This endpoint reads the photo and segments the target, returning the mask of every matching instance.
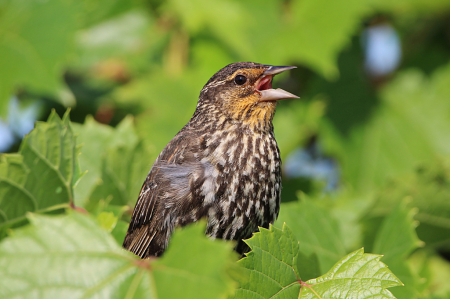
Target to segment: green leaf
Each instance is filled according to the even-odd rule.
[[[100,226],[106,230],[106,231],[111,232],[115,227],[118,221],[118,218],[111,212],[102,212],[98,215],[97,216],[97,220]]]
[[[384,220],[375,239],[373,251],[375,253],[384,255],[383,261],[389,265],[391,261],[406,259],[411,254],[413,250],[424,244],[418,239],[415,229],[418,224],[413,220],[413,216],[417,213],[417,209],[409,209],[405,206],[407,205],[405,200],[402,200],[397,206]]]
[[[114,228],[111,232],[112,235],[116,241],[119,245],[122,245],[129,227],[129,223],[121,220],[119,220],[116,224]]]
[[[348,255],[342,259],[326,274],[318,278],[309,280],[303,288],[299,298],[396,298],[386,288],[403,285],[400,281],[380,260],[381,255],[365,254],[362,248]]]
[[[318,125],[325,112],[326,104],[318,98],[311,101],[303,102],[297,102],[283,103],[277,106],[277,111],[273,121],[276,139],[279,147],[281,151],[282,160],[297,147],[302,144],[306,143],[308,139],[319,131]],[[291,134],[294,130],[297,134]]]
[[[392,211],[393,208],[402,198],[409,197],[409,207],[415,207],[418,209],[415,217],[421,224],[417,229],[418,237],[425,242],[427,246],[440,247],[450,244],[450,204],[448,200],[450,194],[449,190],[450,186],[450,161],[447,159],[438,159],[431,163],[421,166],[412,174],[404,176],[392,181],[378,196],[378,200],[372,209],[371,214],[384,216]]]
[[[401,283],[383,263],[379,261],[382,256],[363,253],[363,249],[358,250],[341,259],[325,275],[304,282],[300,280],[299,273],[301,265],[297,265],[299,250],[298,243],[287,225],[283,225],[283,230],[271,226],[269,230],[261,228],[259,233],[254,234],[252,238],[246,241],[252,250],[247,256],[238,262],[245,270],[240,281],[240,286],[236,293],[236,298],[375,298],[395,298],[386,288],[402,285]]]
[[[125,118],[115,129],[95,122],[92,117],[88,117],[84,125],[74,124],[74,129],[78,134],[78,143],[83,146],[79,159],[80,161],[80,167],[82,171],[87,171],[86,175],[77,185],[75,189],[75,200],[77,204],[83,207],[89,207],[93,209],[100,200],[106,200],[108,203],[121,206],[128,204],[133,205],[137,199],[139,191],[153,161],[148,160],[148,151],[134,130],[132,117]]]
[[[41,1],[31,1],[9,0],[0,4],[0,70],[0,112],[4,110],[6,102],[18,86],[26,86],[44,92],[49,92],[55,95],[63,89],[62,76],[62,64],[67,61],[68,56],[71,52],[73,44],[73,37],[77,28],[77,21],[76,17],[78,5],[73,1],[61,1],[57,0]],[[71,97],[57,97],[66,105],[74,105],[73,101],[63,102]]]
[[[109,19],[138,6],[137,3],[140,1],[132,0],[101,0],[89,1],[84,0],[74,2],[79,5],[80,9],[80,16],[83,27],[87,27],[91,25],[94,25],[103,21],[107,24]]]
[[[5,298],[79,298],[93,298],[97,296],[112,298],[152,298],[152,293],[149,275],[145,268],[136,267],[137,259],[131,254],[121,249],[115,241],[89,217],[76,213],[70,215],[53,217],[34,215],[28,215],[31,225],[17,230],[0,244],[0,297]]]
[[[113,96],[119,104],[138,104],[147,110],[136,117],[136,129],[139,134],[148,144],[152,145],[154,150],[148,158],[147,163],[152,164],[159,153],[176,134],[189,120],[194,113],[200,90],[210,77],[205,76],[203,78],[195,71],[187,72],[181,76],[176,76],[166,73],[163,69],[159,69],[154,72],[136,80],[115,90]],[[209,75],[210,76],[217,70],[213,70]]]
[[[364,228],[361,220],[367,215],[368,210],[372,209],[374,197],[370,192],[363,195],[356,195],[350,191],[345,189],[339,191],[337,194],[331,193],[327,196],[318,202],[323,207],[330,211],[334,218],[338,221],[341,234],[340,234],[342,242],[347,250],[353,250],[361,246],[363,238],[363,232]]]
[[[450,262],[437,255],[433,255],[427,260],[430,274],[429,281],[430,286],[429,291],[433,294],[438,298],[449,298],[450,292],[450,286],[448,282],[450,279]]]
[[[153,20],[149,17],[149,13],[145,10],[141,9],[135,9],[130,11],[124,10],[119,11],[119,15],[84,30],[78,32],[76,36],[77,56],[75,61],[71,63],[71,70],[84,71],[88,71],[94,64],[98,67],[105,66],[109,63],[119,63],[125,67],[125,72],[135,69],[142,70],[143,66],[148,67],[148,56],[141,54],[144,50],[150,48],[159,42],[160,37],[152,27]],[[92,3],[101,7],[101,9],[97,8],[89,9],[89,14],[88,18],[93,17],[95,20],[100,15],[105,12],[105,6],[110,6],[112,1],[84,1],[85,4]],[[114,0],[123,5],[129,5],[134,1]],[[148,31],[152,29],[152,38],[147,38]],[[82,14],[83,18],[86,18],[86,14]],[[107,72],[110,76],[112,72]],[[89,23],[94,20],[88,20]]]
[[[19,152],[23,157],[24,164],[27,166],[30,172],[25,187],[28,190],[34,195],[39,203],[40,207],[47,207],[62,202],[73,199],[72,185],[75,183],[76,157],[80,149],[76,146],[75,137],[70,126],[69,116],[68,111],[61,120],[54,111],[46,122],[40,122],[36,123],[35,129],[23,139]]]
[[[75,188],[75,194],[74,194],[77,205],[84,206],[83,203],[88,198],[90,193],[101,176],[102,155],[106,150],[107,146],[113,138],[114,129],[109,126],[98,124],[91,116],[87,116],[84,126],[73,122],[72,127],[77,136],[77,143],[82,146],[79,158],[80,167],[84,171],[88,170],[85,174],[82,180],[80,180]]]
[[[168,252],[160,260],[142,260],[121,248],[112,237],[89,216],[73,212],[67,215],[52,217],[29,214],[31,225],[15,230],[11,236],[0,243],[0,297],[5,299],[14,298],[125,298],[180,298],[180,294],[185,298],[218,298],[230,293],[233,285],[224,272],[230,260],[231,244],[207,239],[204,235],[204,225],[191,226],[175,233]],[[205,282],[211,287],[206,289]]]
[[[24,220],[26,211],[43,212],[67,207],[73,198],[72,186],[79,176],[76,158],[79,150],[75,143],[75,139],[70,126],[68,112],[61,120],[53,111],[47,122],[37,122],[34,130],[23,139],[19,153],[11,155],[2,155],[0,159],[0,230]]]
[[[288,226],[296,228],[293,233],[299,242],[299,250],[306,256],[316,255],[319,262],[320,274],[324,273],[334,265],[342,256],[347,253],[343,245],[338,223],[328,211],[318,206],[313,201],[306,199],[296,202],[283,203],[280,208],[280,213],[275,226],[280,227],[282,223],[286,223]]]
[[[418,238],[415,229],[417,225],[413,219],[416,210],[406,208],[406,201],[402,200],[397,206],[384,220],[375,239],[373,251],[375,253],[384,255],[383,260],[390,268],[392,272],[406,285],[402,288],[397,288],[393,290],[394,295],[400,298],[416,298],[419,292],[420,284],[419,279],[411,270],[408,266],[406,260],[409,255],[417,248],[423,244]]]
[[[23,163],[23,157],[18,154],[14,154],[8,155],[4,154],[0,156],[0,228],[9,220],[17,219],[25,215],[26,212],[36,210],[38,204],[36,200],[24,187],[28,174],[28,168]]]
[[[187,1],[177,0],[168,0],[162,7],[166,13],[176,14],[185,29],[192,35],[197,35],[206,29],[214,34],[218,38],[230,46],[236,49],[240,48],[240,54],[244,57],[247,55],[252,55],[250,47],[246,44],[241,43],[246,39],[246,31],[240,30],[243,26],[248,27],[249,23],[246,24],[246,17],[251,17],[240,2],[234,1],[228,1],[212,0],[208,1],[202,0]],[[272,6],[272,3],[267,3],[267,10]],[[203,9],[198,9],[200,7]]]
[[[310,67],[330,79],[338,76],[337,61],[337,54],[349,41],[349,36],[359,27],[360,19],[368,12],[368,6],[363,2],[354,0],[338,1],[329,2],[325,0],[292,1],[286,4],[281,1],[271,1],[262,5],[256,0],[243,2],[229,1],[209,1],[201,0],[191,1],[169,0],[163,6],[163,10],[168,14],[175,14],[184,28],[194,37],[204,32],[211,32],[218,39],[233,50],[233,54],[237,56],[234,61],[244,60],[272,64],[286,64],[293,61],[297,61]],[[275,46],[268,46],[267,36],[270,36],[270,44]]]
[[[230,262],[236,259],[235,253],[232,250],[234,243],[221,240],[217,240],[213,241],[205,237],[205,222],[190,225],[189,227],[177,230],[172,237],[168,248],[163,257],[152,264],[154,271],[154,275],[155,283],[158,289],[158,295],[162,298],[219,298],[219,295],[232,294],[235,288],[235,285],[225,272],[231,266]]]
[[[298,282],[299,273],[297,268],[298,248],[298,243],[288,226],[284,224],[282,231],[272,225],[269,230],[260,227],[260,233],[255,233],[252,238],[246,240],[252,251],[249,252],[245,258],[241,259],[238,263],[245,269],[245,273],[248,279],[241,283],[239,288],[236,292],[236,298],[284,298],[293,298],[298,296],[301,286]]]
[[[335,132],[327,131],[323,136],[331,143],[340,143],[340,150],[336,153],[342,162],[342,166],[344,178],[358,191],[363,192],[371,191],[386,184],[387,180],[404,175],[413,171],[418,165],[433,162],[436,156],[450,154],[450,130],[448,124],[450,120],[450,89],[446,83],[450,80],[450,63],[435,72],[429,79],[422,73],[416,70],[408,70],[398,74],[381,92],[381,103],[378,109],[373,113],[373,117],[365,124],[352,130],[348,139]]]
[[[449,5],[448,1],[444,0],[433,0],[429,1],[417,0],[399,0],[395,1],[383,0],[370,0],[369,2],[371,6],[378,10],[395,14],[404,15],[406,12],[421,15],[432,12],[437,12],[448,9]]]
[[[339,75],[337,67],[337,60],[338,54],[343,47],[350,42],[349,38],[360,25],[361,18],[368,12],[368,8],[365,2],[356,0],[335,1],[319,0],[309,0],[305,1],[292,1],[292,13],[290,21],[292,27],[287,30],[281,30],[283,41],[290,40],[290,45],[282,48],[287,52],[285,56],[290,56],[294,59],[310,66],[329,79],[334,79]],[[293,36],[297,37],[294,39],[290,38]]]

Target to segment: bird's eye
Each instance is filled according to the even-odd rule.
[[[234,78],[236,79],[234,80],[236,84],[241,85],[245,84],[247,80],[248,79],[244,76],[242,75],[238,75]]]

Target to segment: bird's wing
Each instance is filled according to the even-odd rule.
[[[183,150],[178,149],[170,155],[163,153],[154,164],[143,185],[135,207],[127,234],[124,241],[123,246],[127,249],[142,257],[146,257],[150,255],[160,255],[164,250],[166,246],[175,225],[180,223],[184,225],[191,222],[196,221],[195,217],[185,217],[187,213],[192,212],[194,191],[196,185],[209,176],[208,174],[211,170],[210,162],[200,161],[191,157],[187,156]],[[204,216],[205,211],[196,211],[196,216]],[[170,160],[164,160],[167,156]],[[181,160],[179,156],[185,157]]]

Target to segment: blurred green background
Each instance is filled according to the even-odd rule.
[[[157,155],[193,114],[200,90],[210,77],[222,67],[232,62],[247,61],[276,65],[296,65],[297,69],[276,77],[274,85],[299,95],[301,99],[280,102],[274,119],[275,133],[284,160],[283,202],[295,201],[300,192],[319,202],[332,203],[334,216],[340,219],[346,250],[365,246],[369,253],[374,245],[374,235],[382,220],[402,201],[415,213],[418,237],[424,242],[421,249],[407,255],[410,271],[418,284],[401,298],[450,298],[450,145],[450,0],[281,0],[273,1],[193,0],[56,0],[40,1],[5,0],[0,2],[0,152],[14,152],[18,150],[21,138],[31,130],[36,120],[46,120],[52,109],[61,115],[71,106],[70,119],[83,124],[88,114],[104,125],[122,128],[133,127],[137,135],[115,134],[107,126],[97,136],[89,135],[89,125],[96,126],[90,117],[84,127],[74,125],[86,153],[105,150],[107,144],[126,140],[133,148],[128,153],[138,169],[130,185],[121,195],[111,195],[116,204],[134,203],[140,186]],[[98,173],[91,171],[89,180],[81,181],[75,190],[75,204],[86,207],[93,197],[106,197],[106,190],[93,186]],[[87,157],[84,162],[85,169],[98,162]],[[96,148],[93,143],[105,141]],[[417,277],[427,277],[426,283]]]

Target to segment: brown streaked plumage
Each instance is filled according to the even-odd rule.
[[[236,250],[241,253],[248,250],[242,240],[250,237],[259,227],[266,227],[277,218],[279,209],[281,185],[281,161],[278,147],[274,137],[272,121],[275,111],[277,100],[298,97],[280,89],[272,90],[272,76],[294,67],[279,67],[247,62],[241,62],[228,65],[215,74],[203,88],[193,117],[169,143],[159,155],[149,173],[142,187],[123,246],[143,258],[162,255],[167,246],[174,227],[187,225],[204,217],[208,218],[206,233],[212,237],[239,241]]]

